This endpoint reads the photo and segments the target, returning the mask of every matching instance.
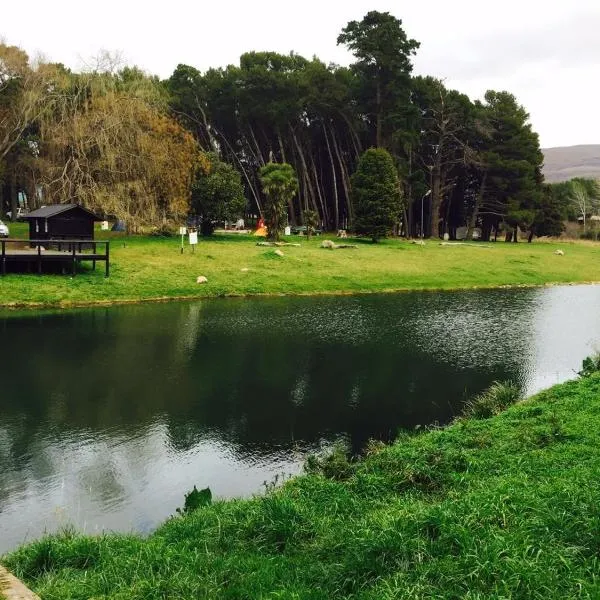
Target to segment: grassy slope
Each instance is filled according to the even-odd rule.
[[[299,294],[303,293],[370,292],[405,289],[460,288],[512,285],[538,285],[546,283],[600,281],[600,244],[566,243],[473,244],[450,247],[430,242],[424,247],[397,240],[389,240],[376,245],[360,242],[356,250],[328,250],[320,248],[321,238],[310,241],[295,238],[302,244],[300,248],[283,248],[284,258],[274,256],[273,249],[256,246],[256,238],[245,236],[217,236],[209,241],[201,240],[193,255],[187,246],[184,256],[179,253],[178,239],[128,238],[116,236],[111,247],[112,267],[110,279],[103,278],[103,269],[73,278],[64,276],[11,275],[0,279],[0,305],[39,303],[49,305],[64,305],[102,301],[119,301],[174,297],[199,297],[269,293]],[[209,284],[196,285],[197,275],[207,275]],[[565,249],[565,256],[554,256],[556,246]],[[13,226],[13,235],[20,235],[23,225]]]
[[[600,379],[600,375],[555,387],[489,420],[460,422],[445,429],[405,438],[363,460],[341,481],[314,475],[297,478],[266,497],[214,504],[187,517],[171,520],[146,540],[119,535],[91,538],[69,535],[35,543],[6,558],[6,563],[46,600],[99,599],[291,599],[493,598],[554,599],[600,597]]]

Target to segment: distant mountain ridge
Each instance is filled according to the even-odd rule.
[[[546,182],[551,183],[565,181],[575,177],[579,177],[600,178],[600,144],[596,145],[581,145],[566,147],[558,147],[542,149],[545,158],[543,170]]]

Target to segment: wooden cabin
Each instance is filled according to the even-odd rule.
[[[45,206],[27,214],[25,218],[29,223],[29,239],[38,241],[49,240],[94,240],[94,222],[103,220],[90,211],[77,204],[60,204]]]
[[[76,274],[78,265],[86,261],[91,262],[94,270],[98,261],[105,262],[105,273],[108,278],[110,266],[109,240],[95,241],[94,236],[94,223],[101,220],[92,212],[76,204],[61,204],[43,207],[27,214],[25,218],[29,223],[29,240],[7,239],[0,239],[0,274],[4,275],[9,272],[51,272]],[[105,251],[99,253],[99,248]]]

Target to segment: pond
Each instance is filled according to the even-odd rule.
[[[322,450],[341,438],[357,453],[370,438],[392,440],[400,429],[451,421],[465,400],[497,380],[514,379],[528,394],[574,376],[583,358],[600,347],[600,286],[342,297],[219,300],[91,309],[54,313],[0,313],[0,554],[44,533],[70,525],[89,533],[109,530],[149,532],[183,504],[184,493],[194,486],[209,488],[219,498],[249,496],[262,491],[266,482],[301,471],[306,453]]]

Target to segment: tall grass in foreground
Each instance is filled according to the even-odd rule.
[[[201,505],[192,513],[172,518],[149,537],[109,534],[97,537],[80,536],[71,532],[37,541],[4,558],[6,564],[45,600],[222,600],[273,599],[305,600],[490,599],[555,600],[600,598],[600,486],[595,485],[600,472],[600,373],[554,387],[491,418],[463,418],[446,428],[403,437],[390,446],[373,446],[364,459],[347,463],[340,450],[312,465],[314,472],[293,479],[262,497]],[[489,415],[519,398],[515,385],[496,385],[474,404],[473,415]]]
[[[512,405],[519,401],[522,397],[521,391],[517,385],[511,381],[501,382],[495,381],[489,388],[473,398],[466,403],[463,412],[464,416],[479,419],[489,418],[502,412]]]

